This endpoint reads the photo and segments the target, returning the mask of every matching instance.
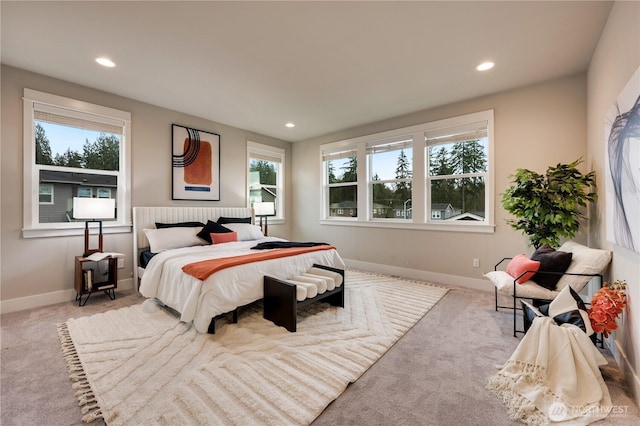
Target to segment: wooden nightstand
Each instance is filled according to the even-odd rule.
[[[84,306],[92,293],[101,291],[108,295],[111,300],[115,300],[115,290],[117,287],[117,257],[108,257],[102,260],[94,261],[81,256],[75,256],[75,280],[76,300],[79,306]],[[84,294],[87,297],[83,301]]]

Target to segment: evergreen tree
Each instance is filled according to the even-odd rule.
[[[53,164],[57,166],[71,167],[78,168],[82,168],[84,161],[82,157],[79,153],[68,148],[66,152],[62,154],[56,154]]]
[[[83,148],[83,162],[84,168],[100,170],[110,170],[112,171],[119,170],[119,138],[114,135],[108,135],[102,132],[94,142],[90,142],[87,138]]]
[[[411,180],[412,178],[411,159],[408,158],[403,150],[401,150],[397,160],[397,164],[395,172],[395,178],[405,180],[407,181],[398,181],[396,184],[395,196],[394,197],[397,208],[406,208],[407,204],[406,203],[412,198],[412,184]]]
[[[259,172],[260,180],[261,185],[276,185],[277,183],[276,169],[274,164],[270,162],[263,160],[252,160],[250,167],[250,172]]]
[[[35,137],[36,159],[36,164],[49,165],[54,165],[53,161],[51,149],[49,140],[46,135],[43,127],[42,127],[38,122],[35,127]]]

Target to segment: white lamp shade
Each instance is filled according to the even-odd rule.
[[[115,199],[111,198],[91,198],[73,197],[73,217],[76,219],[113,219],[115,216]]]
[[[274,202],[254,202],[253,204],[254,212],[256,216],[271,216],[275,214],[275,206]]]

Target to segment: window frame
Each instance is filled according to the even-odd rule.
[[[324,225],[374,227],[383,228],[414,229],[482,233],[493,233],[495,229],[494,216],[495,195],[493,190],[494,182],[494,113],[492,109],[478,112],[368,135],[320,145],[319,150],[320,169],[322,170],[321,189],[322,199],[320,207],[320,223]],[[428,146],[426,140],[427,133],[450,127],[462,126],[479,122],[486,122],[487,144],[487,168],[485,186],[485,220],[481,222],[463,221],[437,221],[432,219],[429,209],[427,181],[428,171]],[[373,218],[369,162],[367,156],[367,144],[409,136],[412,141],[412,219],[395,219]],[[333,153],[347,150],[356,150],[358,163],[367,166],[358,168],[358,217],[352,218],[332,217],[328,215],[328,179],[325,159]]]
[[[366,144],[367,154],[366,158],[367,162],[367,178],[368,194],[372,194],[368,202],[369,210],[368,214],[372,219],[375,215],[377,209],[374,208],[373,189],[375,185],[384,185],[388,184],[397,185],[400,183],[408,183],[413,189],[413,158],[414,154],[413,152],[412,135],[403,135],[402,136],[384,140],[377,140],[371,141]],[[394,178],[390,179],[373,180],[373,174],[378,171],[373,170],[374,156],[382,151],[375,152],[380,148],[389,151],[399,151],[411,149],[411,177],[403,179]],[[400,210],[396,210],[394,217],[380,218],[376,218],[376,220],[385,221],[392,221],[396,222],[401,221],[408,222],[412,222],[411,218],[407,218],[399,214]],[[401,145],[399,149],[385,149],[394,145]],[[410,197],[408,201],[412,200]]]
[[[276,213],[274,217],[269,216],[269,223],[274,224],[281,224],[285,222],[285,171],[286,151],[282,148],[250,141],[247,141],[247,159],[246,192],[247,207],[252,209],[250,193],[250,164],[252,159],[265,159],[259,157],[271,157],[278,166],[278,170],[276,170],[276,190],[275,209]]]
[[[43,108],[50,110],[55,110],[62,115],[73,117],[79,114],[89,121],[94,116],[97,122],[104,120],[114,121],[122,126],[122,139],[120,143],[120,154],[118,175],[117,207],[117,216],[115,220],[103,221],[103,233],[118,233],[131,232],[131,157],[130,153],[131,127],[131,113],[74,99],[38,91],[24,87],[23,102],[23,167],[24,171],[23,196],[23,238],[32,238],[79,235],[84,234],[84,222],[67,222],[39,223],[39,176],[41,165],[36,164],[35,141],[35,121],[36,109]],[[115,174],[108,172],[104,174]]]

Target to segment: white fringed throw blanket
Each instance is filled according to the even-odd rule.
[[[557,326],[550,317],[539,317],[534,320],[532,325],[510,358],[497,374],[489,379],[488,389],[495,391],[503,400],[509,411],[511,418],[532,425],[560,424],[583,425],[605,418],[611,408],[610,394],[599,369],[599,365],[606,365],[607,361],[597,349],[589,337],[580,329],[572,325]]]

